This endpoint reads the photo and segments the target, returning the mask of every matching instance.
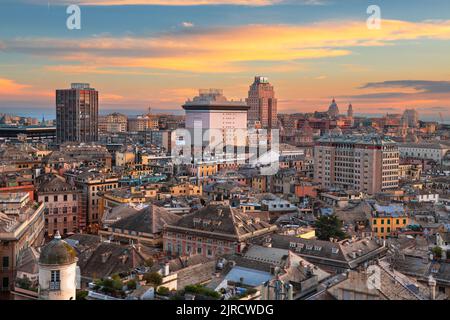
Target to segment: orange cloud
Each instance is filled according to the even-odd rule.
[[[45,54],[53,58],[85,66],[86,73],[103,73],[105,68],[140,68],[202,73],[229,73],[249,71],[248,62],[264,62],[267,67],[276,61],[280,70],[279,62],[290,62],[303,59],[313,59],[343,56],[352,54],[351,48],[360,47],[393,45],[396,41],[429,39],[450,40],[450,21],[409,22],[394,20],[383,20],[381,30],[369,30],[364,22],[351,22],[337,21],[306,25],[249,25],[169,35],[152,38],[120,37],[96,37],[79,40],[43,39],[20,39],[4,42],[5,50],[41,55]]]
[[[32,86],[17,83],[13,80],[4,78],[0,78],[0,96],[8,96],[19,95],[24,93],[24,89],[31,87]]]

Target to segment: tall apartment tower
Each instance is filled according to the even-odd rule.
[[[256,76],[254,82],[249,89],[247,103],[250,108],[248,112],[248,120],[251,124],[260,123],[261,128],[270,129],[277,127],[277,100],[275,97],[274,87],[270,84],[267,77]]]
[[[372,136],[368,135],[364,136],[325,136],[319,139],[316,143],[314,151],[314,179],[325,188],[339,188],[364,192],[368,194],[373,194],[387,190],[398,188],[399,172],[399,153],[398,146],[396,142],[387,137]]]
[[[73,83],[69,89],[56,90],[56,111],[57,143],[60,144],[67,141],[84,142],[93,142],[98,140],[98,91],[92,88],[86,83]]]

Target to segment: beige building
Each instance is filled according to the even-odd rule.
[[[43,239],[44,219],[44,204],[31,201],[28,193],[23,192],[21,193],[4,193],[0,194],[0,255],[1,262],[0,269],[0,291],[9,291],[13,286],[13,280],[15,276],[17,264],[21,252],[32,246],[40,245]]]
[[[155,116],[150,114],[146,114],[148,115],[143,115],[128,117],[128,131],[131,132],[138,132],[152,130],[158,130],[159,128],[159,122],[158,117]]]
[[[82,198],[81,203],[83,215],[83,221],[79,224],[82,226],[86,226],[90,231],[94,232],[98,229],[101,218],[102,211],[100,209],[100,203],[101,199],[100,194],[103,192],[112,190],[118,188],[118,177],[112,174],[89,170],[83,172],[75,171],[67,172],[64,174],[72,179],[75,185],[82,190]]]
[[[99,124],[98,122],[99,133],[110,133],[125,132],[127,131],[128,119],[126,115],[118,113],[113,113],[107,115],[99,116]]]
[[[399,172],[399,155],[397,143],[387,137],[383,138],[376,136],[345,136],[341,135],[333,136],[331,135],[323,137],[317,141],[314,151],[314,180],[319,183],[325,188],[331,188],[336,187],[349,190],[354,190],[372,194],[390,189],[394,189],[398,187]]]

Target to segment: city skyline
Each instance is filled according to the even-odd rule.
[[[2,110],[25,108],[36,110],[50,108],[54,105],[55,90],[72,82],[91,82],[100,92],[99,110],[144,110],[150,105],[153,109],[176,110],[200,88],[223,87],[230,99],[245,99],[254,75],[267,76],[277,92],[279,113],[311,112],[326,109],[334,96],[342,108],[352,102],[356,114],[370,114],[400,113],[412,107],[426,117],[439,119],[439,111],[445,115],[450,111],[450,71],[447,67],[450,31],[449,3],[435,0],[432,5],[401,1],[395,4],[379,0],[382,20],[381,30],[371,30],[366,27],[368,1],[349,1],[339,4],[334,1],[231,1],[227,0],[199,1],[71,1],[81,6],[81,30],[67,30],[65,23],[67,2],[22,0],[7,3],[8,8],[0,13],[0,51],[2,56],[0,66],[0,106]]]

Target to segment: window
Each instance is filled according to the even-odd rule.
[[[403,219],[403,224],[406,224],[406,219]]]
[[[381,233],[384,233],[384,227],[381,227]]]
[[[197,247],[197,254],[202,254],[202,247]]]
[[[48,196],[45,196],[44,198],[44,202],[48,202],[49,199]]]
[[[5,268],[9,268],[9,258],[10,257],[7,256],[3,257],[2,262],[2,267]]]
[[[49,289],[52,290],[59,290],[60,288],[60,271],[58,270],[51,270],[51,274],[50,285]]]
[[[54,202],[58,202],[58,197],[56,194],[54,197]]]
[[[72,197],[75,202],[77,199],[77,195],[75,194],[73,194]]]
[[[383,226],[384,223],[384,219],[381,219],[381,223]]]
[[[387,232],[390,233],[391,231],[390,227],[387,227]]]
[[[7,277],[3,277],[2,284],[3,288],[5,289],[9,288],[9,278]]]
[[[388,224],[389,224],[390,226],[391,222],[388,218],[387,223]]]
[[[396,224],[400,224],[400,223],[399,219],[396,219]]]
[[[66,195],[63,196],[64,201],[67,201],[68,200],[68,196]]]

